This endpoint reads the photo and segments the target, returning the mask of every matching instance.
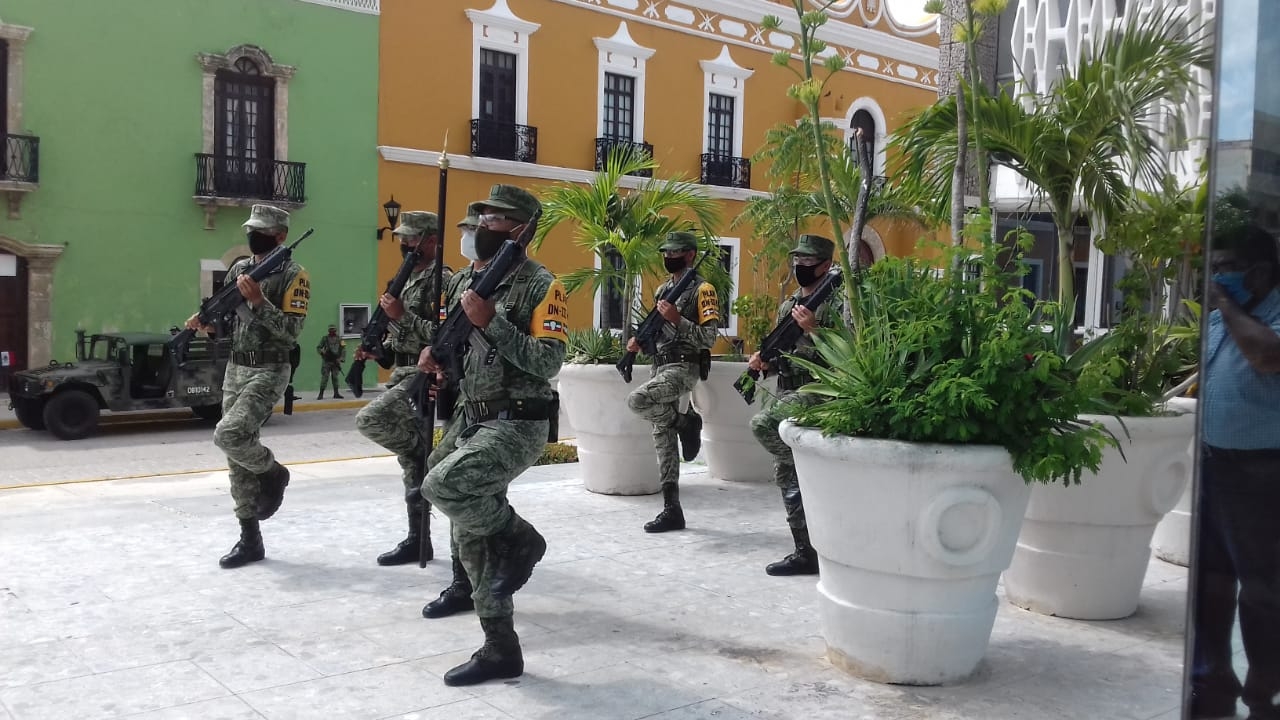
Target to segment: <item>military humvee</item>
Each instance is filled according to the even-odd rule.
[[[216,421],[221,415],[222,383],[230,351],[230,338],[215,341],[201,336],[192,340],[179,367],[168,344],[171,335],[138,333],[96,334],[86,339],[84,331],[77,331],[76,362],[60,363],[54,360],[46,367],[18,372],[9,377],[10,406],[22,424],[33,431],[46,429],[62,440],[86,438],[97,428],[100,410],[120,412],[190,407],[199,418]]]

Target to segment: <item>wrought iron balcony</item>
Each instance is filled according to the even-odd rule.
[[[706,153],[701,156],[701,184],[738,188],[750,188],[750,160],[746,158]]]
[[[615,138],[603,137],[595,139],[595,170],[600,171],[604,170],[611,152],[616,148],[626,150],[628,149],[648,160],[653,159],[653,146],[649,143],[629,141]],[[652,177],[652,170],[642,170],[630,174],[640,177]]]
[[[0,181],[35,184],[39,183],[39,137],[7,134],[2,136],[3,144],[0,148]]]
[[[537,154],[537,128],[518,124],[474,118],[471,122],[471,156],[484,157],[530,163],[535,163]]]
[[[196,198],[230,198],[300,204],[305,203],[305,163],[232,157],[220,157],[209,154],[196,154],[197,170],[195,193]]]

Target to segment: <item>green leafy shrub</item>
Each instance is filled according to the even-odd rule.
[[[1103,428],[1077,420],[1092,390],[1055,349],[1052,336],[1040,329],[1044,314],[1054,306],[1032,305],[1018,278],[1027,271],[1020,259],[1030,239],[1023,237],[1010,267],[1000,259],[1005,250],[997,243],[985,242],[976,258],[970,248],[940,247],[938,266],[916,257],[887,257],[863,271],[858,299],[863,321],[859,334],[842,329],[816,331],[813,338],[824,366],[797,357],[792,360],[809,371],[816,381],[801,390],[828,397],[828,403],[793,410],[797,424],[821,429],[823,433],[916,442],[1001,445],[1011,453],[1014,469],[1028,481],[1078,483],[1083,469],[1097,470],[1104,446],[1116,442]],[[990,231],[990,222],[981,215],[965,229],[979,237]],[[959,267],[960,256],[965,258],[963,270],[943,272],[937,268]]]

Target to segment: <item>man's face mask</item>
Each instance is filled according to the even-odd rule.
[[[269,234],[255,230],[252,230],[247,233],[247,241],[251,252],[255,255],[263,255],[268,253],[277,246],[277,241],[274,235]]]
[[[480,259],[477,253],[476,246],[476,229],[468,227],[463,230],[461,241],[461,247],[460,251],[462,255],[469,260],[475,261]]]
[[[1216,272],[1212,277],[1213,281],[1223,287],[1231,298],[1238,304],[1243,305],[1247,304],[1252,297],[1252,292],[1246,288],[1245,281],[1246,273],[1242,271]]]
[[[330,328],[328,332],[329,336],[336,336],[336,329],[332,328]]]
[[[823,273],[818,272],[822,262],[815,265],[805,265],[797,263],[793,267],[794,276],[799,285],[803,287],[809,287],[822,277]]]
[[[402,258],[406,258],[414,249],[414,247],[404,243],[400,243],[399,247],[402,257]]]
[[[503,231],[495,230],[481,226],[476,229],[474,238],[476,259],[482,261],[488,260],[496,255],[504,242],[510,235],[510,231]]]
[[[667,256],[663,256],[663,263],[665,268],[668,272],[673,274],[684,270],[687,265],[687,258],[682,254],[673,257]]]

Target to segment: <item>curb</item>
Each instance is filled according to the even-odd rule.
[[[102,425],[119,425],[160,421],[196,419],[189,408],[155,411],[150,414],[142,415],[125,414],[117,415],[104,415],[101,419]],[[304,404],[295,404],[294,413],[355,409],[367,405],[371,400],[344,400],[319,405],[320,401],[311,401]],[[15,418],[0,419],[0,431],[24,428],[22,424]],[[283,404],[277,404],[273,409],[274,413],[283,414]]]

